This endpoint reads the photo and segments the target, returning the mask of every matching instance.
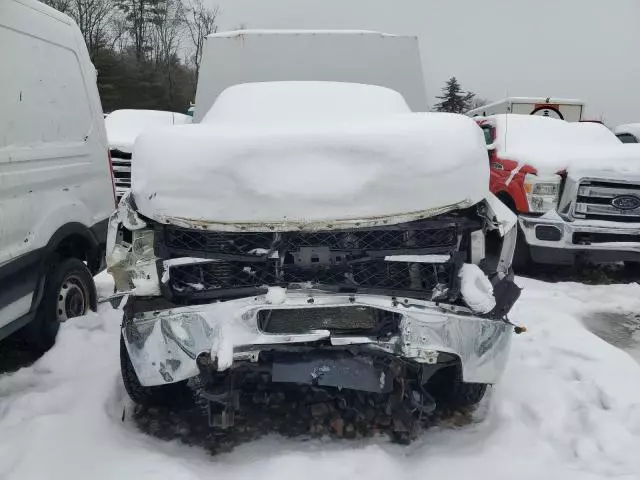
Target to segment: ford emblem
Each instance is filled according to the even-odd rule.
[[[634,210],[640,207],[640,198],[634,195],[621,195],[617,196],[611,200],[611,205],[621,210]]]

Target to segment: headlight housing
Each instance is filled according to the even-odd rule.
[[[121,224],[117,226],[118,230],[113,247],[107,255],[107,262],[108,270],[114,278],[117,291],[122,292],[130,292],[134,295],[141,296],[152,296],[160,294],[154,247],[154,230],[146,228],[130,232],[130,243],[124,239],[124,230]]]
[[[558,207],[560,193],[561,177],[556,175],[545,177],[541,177],[531,174],[525,175],[524,188],[530,213],[545,213]]]

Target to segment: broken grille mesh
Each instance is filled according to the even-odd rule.
[[[397,330],[401,315],[367,307],[352,306],[354,307],[319,307],[304,309],[262,310],[258,314],[258,326],[263,332],[275,334],[292,333],[303,333],[315,330],[325,330],[345,332],[364,332],[374,334],[383,334]]]
[[[170,268],[169,287],[175,297],[222,297],[226,290],[256,288],[272,285],[310,284],[314,286],[406,292],[418,292],[417,296],[431,298],[433,291],[451,284],[453,263],[435,264],[384,261],[386,255],[407,254],[427,250],[432,253],[453,253],[457,244],[457,230],[455,224],[440,225],[436,228],[428,223],[416,222],[393,228],[333,232],[293,233],[234,233],[191,230],[168,226],[164,227],[163,257],[173,258],[186,256],[220,258],[212,262],[174,266]],[[300,253],[312,248],[316,257],[307,262]]]
[[[165,228],[165,244],[171,250],[198,252],[202,251],[210,253],[215,252],[231,254],[249,254],[258,249],[268,250],[274,248],[293,250],[303,247],[323,246],[333,250],[394,250],[408,248],[428,248],[445,247],[455,245],[457,238],[456,226],[441,228],[420,229],[417,225],[406,229],[392,230],[383,230],[300,233],[291,233],[277,234],[265,232],[236,234],[235,233],[199,231],[169,227]]]

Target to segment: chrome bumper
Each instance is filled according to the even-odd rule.
[[[591,254],[594,259],[601,259],[605,261],[627,260],[640,253],[640,242],[634,240],[640,236],[640,224],[590,220],[577,220],[568,222],[554,212],[552,212],[541,217],[533,217],[521,215],[518,218],[520,227],[529,246],[535,248],[565,251],[570,256],[581,254]],[[595,239],[597,235],[615,235],[615,241],[600,241],[588,243],[575,243],[574,234],[583,234],[587,237],[592,234]],[[551,240],[541,239],[537,230],[543,227],[555,227],[558,232],[558,239]],[[629,236],[629,241],[626,241],[625,236]]]
[[[142,385],[153,386],[180,381],[199,375],[196,359],[201,353],[209,353],[216,362],[218,371],[226,371],[239,361],[257,362],[260,350],[277,350],[278,346],[289,347],[317,342],[347,349],[356,345],[371,352],[396,356],[420,364],[436,364],[441,352],[455,355],[461,359],[463,381],[477,383],[496,383],[507,362],[513,330],[511,325],[501,321],[478,318],[461,309],[456,311],[445,310],[430,302],[400,299],[395,304],[390,297],[359,295],[355,297],[340,294],[300,292],[282,292],[282,295],[268,295],[218,303],[143,313],[124,323],[123,335],[133,366]],[[389,339],[381,340],[372,337],[342,336],[333,335],[327,330],[317,330],[302,334],[266,334],[258,329],[257,313],[266,309],[310,309],[328,306],[333,307],[373,307],[402,315],[399,332]]]

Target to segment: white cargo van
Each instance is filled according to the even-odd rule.
[[[96,308],[96,293],[92,275],[100,268],[106,239],[107,219],[116,206],[109,162],[103,115],[96,83],[96,74],[79,29],[69,17],[34,0],[2,0],[0,4],[0,182],[0,339],[26,325],[25,332],[35,346],[45,349],[53,345],[60,322]]]
[[[240,30],[213,34],[206,37],[195,103],[194,122],[199,123],[221,93],[229,87],[242,83],[277,81],[322,81],[355,83],[385,87],[400,92],[413,112],[423,112],[428,110],[425,84],[420,54],[418,38],[370,31],[334,30]]]
[[[467,116],[477,117],[479,116],[484,117],[492,115],[505,114],[515,114],[543,116],[573,122],[579,122],[583,120],[584,102],[580,100],[549,98],[510,97],[499,101],[485,105],[479,108],[467,112]]]

